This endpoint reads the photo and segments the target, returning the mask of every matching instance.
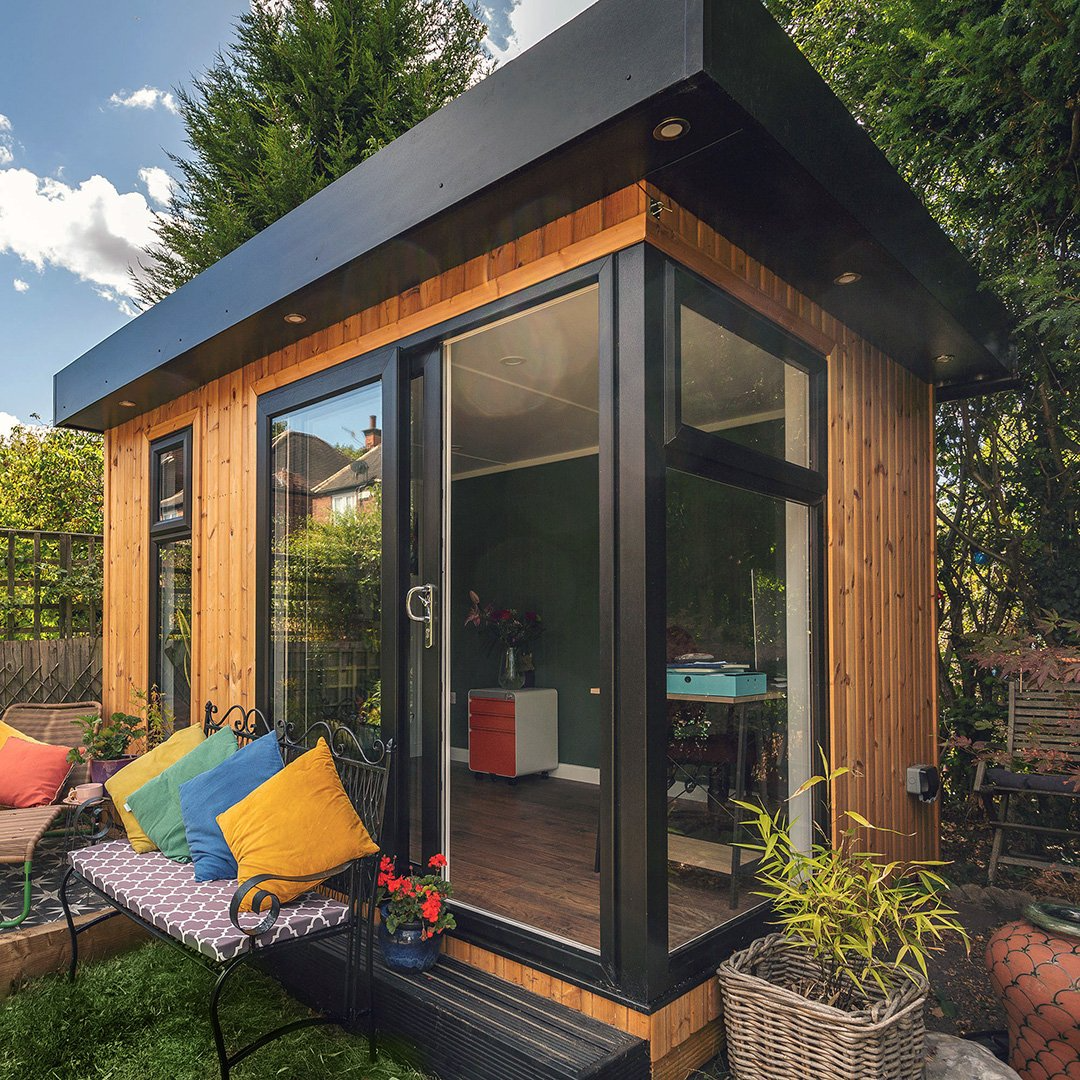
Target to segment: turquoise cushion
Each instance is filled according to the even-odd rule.
[[[236,878],[238,869],[236,860],[226,843],[215,818],[243,799],[284,767],[276,734],[272,732],[248,744],[217,767],[190,780],[180,787],[180,801],[187,840],[195,871],[195,880],[200,882]]]
[[[188,861],[190,857],[183,821],[179,792],[181,785],[195,777],[214,768],[237,752],[236,734],[229,728],[224,728],[199,744],[169,767],[140,787],[128,797],[127,804],[140,826],[157,848],[170,859]]]

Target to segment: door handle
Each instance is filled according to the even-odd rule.
[[[434,592],[434,586],[430,584],[424,584],[410,588],[406,594],[405,603],[406,615],[410,620],[424,625],[424,648],[430,648],[434,645],[433,624],[433,613],[432,609]],[[420,614],[416,613],[413,603],[418,600],[420,605]]]

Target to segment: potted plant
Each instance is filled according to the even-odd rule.
[[[140,713],[114,712],[108,721],[92,714],[77,718],[83,732],[80,746],[72,749],[67,757],[70,762],[80,764],[88,762],[91,782],[102,784],[135,757],[127,752],[133,742],[144,738],[146,750],[153,749],[168,738],[173,729],[173,717],[168,705],[161,696],[155,685],[146,691],[132,688],[132,701]]]
[[[466,622],[488,637],[489,641],[500,649],[501,659],[498,680],[499,686],[506,690],[519,690],[525,684],[526,673],[533,670],[532,654],[526,648],[541,635],[544,629],[541,617],[534,611],[520,612],[512,608],[497,608],[490,602],[482,605],[477,592],[469,591],[470,607]]]
[[[452,894],[452,886],[440,873],[446,865],[446,857],[436,853],[428,862],[429,873],[397,876],[393,858],[384,855],[380,863],[377,900],[380,914],[379,941],[387,967],[404,973],[428,971],[437,962],[440,948],[439,936],[447,929],[454,929],[457,923],[447,907],[447,901]]]
[[[78,764],[88,763],[91,783],[103,784],[135,757],[126,753],[130,743],[145,733],[141,717],[116,711],[108,721],[93,714],[89,714],[76,719],[83,731],[81,746],[73,748],[68,755],[68,761]]]
[[[835,846],[825,837],[807,852],[797,849],[782,809],[773,815],[759,805],[739,801],[758,842],[742,845],[758,853],[758,894],[770,900],[778,932],[758,940],[723,963],[719,969],[729,1061],[738,1080],[918,1080],[924,1075],[924,1005],[927,992],[926,957],[949,931],[968,938],[938,895],[947,885],[931,868],[941,863],[885,861],[860,843],[861,832],[876,827],[852,810],[841,816],[851,824]],[[795,795],[846,774],[850,770],[826,768],[823,775],[812,777]]]

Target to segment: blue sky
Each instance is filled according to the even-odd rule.
[[[52,0],[4,4],[0,26],[0,435],[15,418],[26,422],[33,413],[52,418],[52,374],[128,321],[134,313],[126,271],[150,236],[153,210],[168,210],[168,151],[184,154],[183,131],[171,92],[204,70],[231,38],[235,21],[250,0],[190,0],[178,5],[152,0]],[[480,5],[492,29],[488,47],[499,60],[506,61],[588,6],[593,0],[488,0]]]

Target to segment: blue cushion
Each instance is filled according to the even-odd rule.
[[[227,845],[215,818],[244,798],[284,767],[276,734],[272,732],[248,744],[219,765],[180,786],[180,804],[189,849],[195,872],[195,882],[235,878],[238,871],[237,863]]]

